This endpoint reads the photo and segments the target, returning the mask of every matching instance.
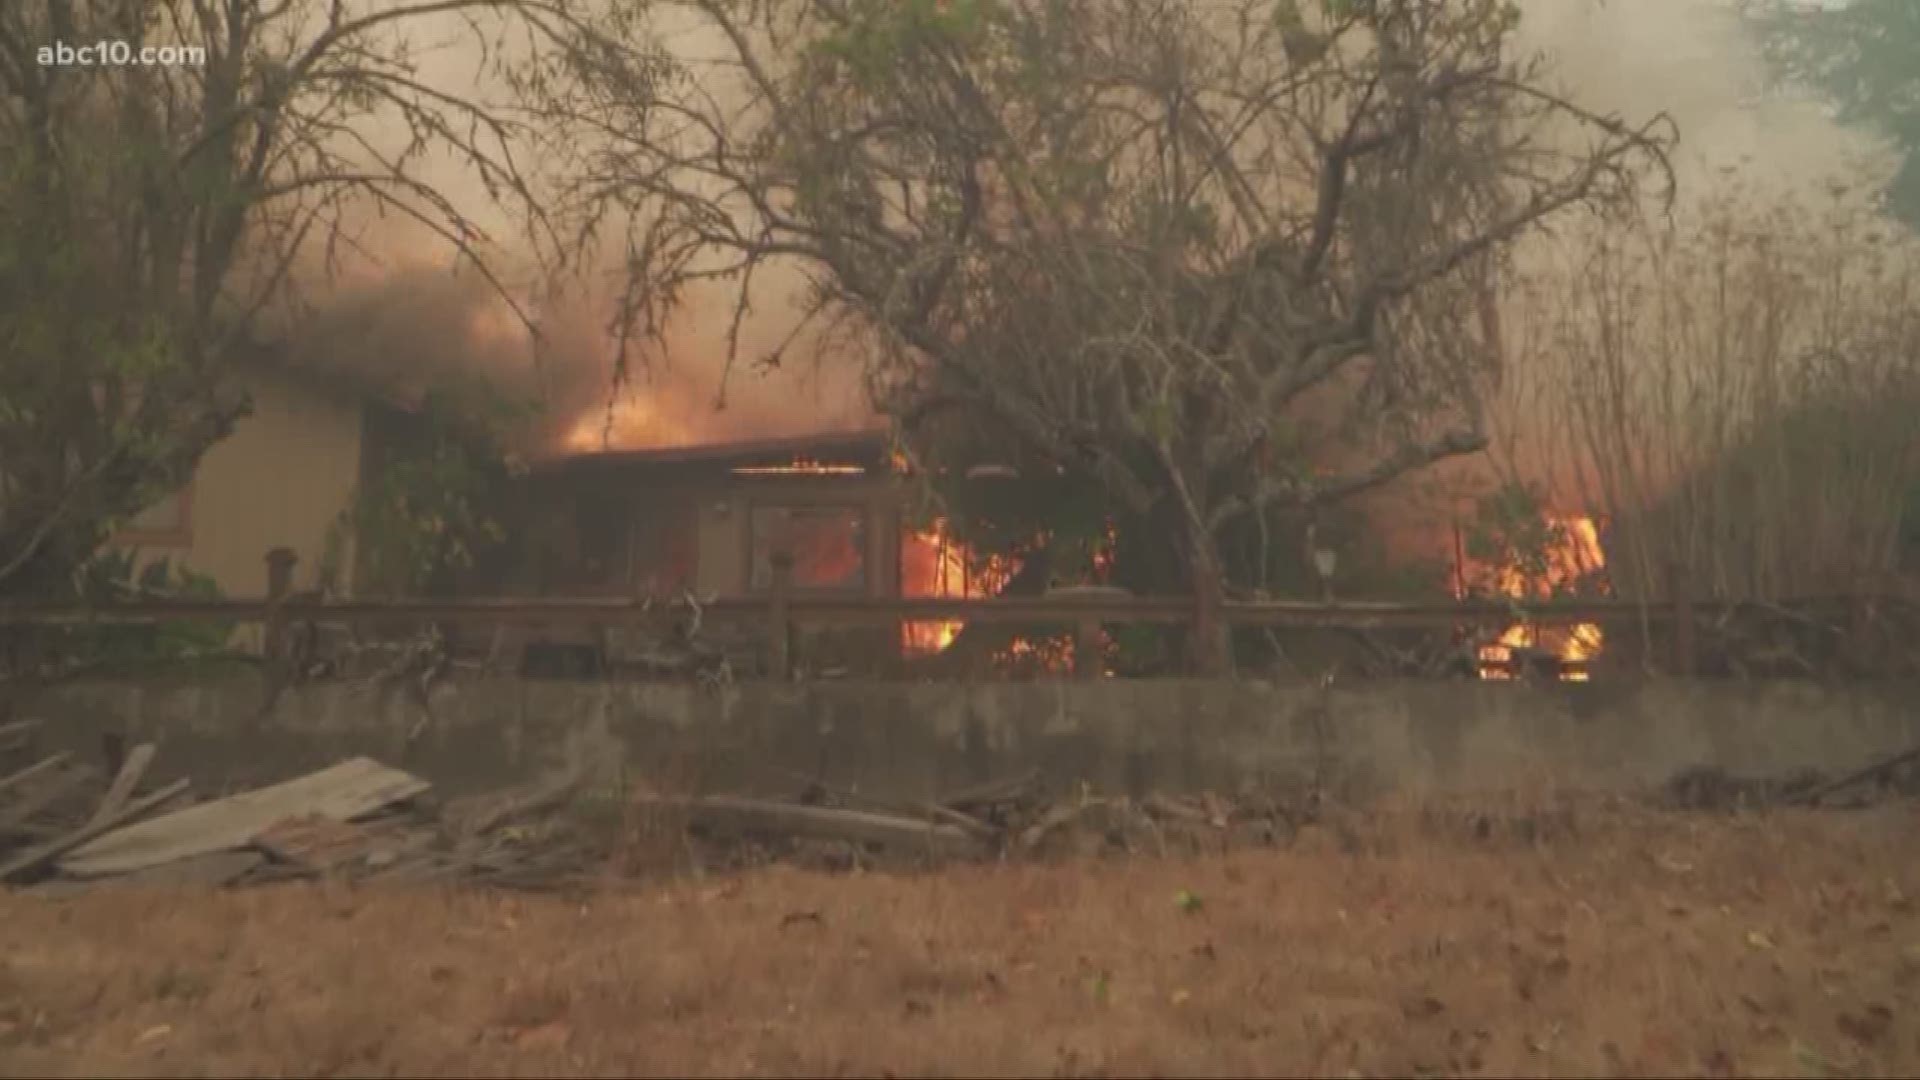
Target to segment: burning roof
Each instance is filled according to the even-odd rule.
[[[543,470],[696,466],[725,467],[740,475],[856,475],[885,470],[889,440],[885,431],[871,430],[645,449],[616,449],[578,453],[541,464]]]

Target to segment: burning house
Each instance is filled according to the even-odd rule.
[[[942,523],[918,524],[909,519],[906,488],[884,432],[858,431],[638,449],[582,450],[532,467],[510,512],[514,549],[498,584],[508,591],[546,596],[583,596],[735,598],[763,595],[774,587],[775,553],[784,549],[792,557],[788,587],[793,593],[883,598],[987,597],[1006,583],[1006,567],[978,564],[964,547],[947,536]],[[862,648],[925,657],[945,650],[962,628],[958,621],[909,623]]]
[[[580,453],[539,465],[530,473],[518,512],[524,528],[517,586],[547,595],[680,595],[735,597],[765,592],[772,586],[774,551],[786,546],[793,556],[793,589],[878,597],[901,595],[900,556],[902,525],[897,485],[889,472],[884,434],[851,433],[653,449],[630,449]]]

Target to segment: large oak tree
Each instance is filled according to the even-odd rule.
[[[1201,617],[1194,658],[1207,670],[1226,662],[1213,615],[1226,584],[1219,537],[1250,515],[1331,504],[1483,443],[1477,397],[1494,368],[1483,302],[1503,247],[1563,211],[1629,198],[1670,137],[1660,117],[1638,125],[1590,112],[1550,91],[1536,63],[1513,54],[1514,5],[1493,0],[1213,0],[689,0],[613,2],[586,32],[524,74],[553,136],[546,156],[563,171],[562,204],[599,246],[617,239],[630,272],[628,329],[657,333],[687,287],[723,278],[752,298],[756,274],[795,268],[808,280],[808,314],[869,331],[868,369],[878,399],[912,445],[954,466],[954,433],[1094,486],[1118,512],[1155,525],[1178,551]]]
[[[429,82],[421,73],[425,49],[453,33],[482,46],[507,16],[551,7],[519,0],[21,0],[0,4],[0,597],[58,595],[116,525],[177,487],[247,406],[233,379],[235,367],[256,344],[261,312],[286,295],[290,268],[305,257],[340,253],[376,213],[407,218],[487,270],[471,212],[431,179],[430,157],[452,155],[500,199],[525,194],[512,155],[514,125],[475,96]],[[176,64],[45,64],[48,49],[124,41],[131,57],[150,46],[199,50]]]

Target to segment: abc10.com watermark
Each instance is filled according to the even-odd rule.
[[[136,46],[124,40],[102,40],[93,43],[78,45],[63,41],[40,46],[37,52],[38,63],[43,66],[95,67],[135,66],[198,66],[206,63],[206,48],[198,46],[170,45],[154,45]]]

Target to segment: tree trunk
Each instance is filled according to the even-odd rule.
[[[1192,674],[1203,677],[1223,677],[1231,674],[1230,641],[1221,611],[1224,594],[1223,567],[1212,538],[1201,525],[1190,526],[1185,546],[1190,590],[1194,601],[1193,621],[1188,634],[1188,659]]]

